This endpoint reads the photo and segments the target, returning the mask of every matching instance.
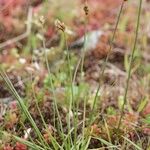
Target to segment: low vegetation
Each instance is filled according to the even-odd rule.
[[[102,150],[112,150],[116,149],[121,150],[150,150],[150,48],[150,24],[149,20],[150,14],[150,2],[145,0],[132,1],[128,0],[78,0],[74,1],[68,0],[34,0],[30,1],[20,0],[0,0],[0,85],[0,150]]]

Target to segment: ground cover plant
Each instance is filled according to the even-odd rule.
[[[0,150],[87,150],[113,149],[126,150],[150,150],[150,144],[150,48],[150,4],[149,0],[139,0],[135,1],[127,0],[78,0],[74,1],[68,0],[34,0],[30,1],[20,0],[0,0]]]

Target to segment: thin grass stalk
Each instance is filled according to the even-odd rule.
[[[36,125],[36,124],[33,119],[26,107],[22,99],[17,92],[14,87],[6,73],[5,73],[1,67],[0,68],[0,73],[1,77],[2,77],[11,93],[12,93],[18,102],[21,109],[27,118],[30,122],[33,128],[38,136],[39,139],[45,149],[49,149],[46,147],[48,146],[47,143],[41,133]]]
[[[51,134],[49,131],[48,127],[45,121],[40,109],[38,104],[35,92],[33,82],[32,78],[33,80],[33,75],[31,72],[31,78],[32,90],[33,96],[35,100],[36,106],[41,118],[42,122],[48,133],[50,140],[51,141],[53,146],[55,149],[55,150],[59,149],[58,148],[57,149],[55,145],[57,145],[59,148],[60,146],[55,139]],[[32,57],[32,65],[33,63],[33,55]],[[54,121],[55,123],[55,120]]]
[[[50,84],[51,86],[54,99],[54,106],[55,104],[54,111],[54,124],[55,122],[55,111],[58,117],[58,119],[60,126],[60,131],[63,133],[62,136],[64,133],[62,125],[61,118],[59,112],[57,103],[56,99],[56,95],[54,89],[53,81],[52,81],[51,77],[50,78]],[[45,38],[43,41],[43,45],[45,56],[46,64],[48,71],[49,77],[50,75],[51,76],[51,71],[49,65],[47,54],[46,49],[45,42]]]
[[[84,105],[83,116],[83,120],[82,133],[82,147],[85,139],[85,131],[86,117],[86,110],[87,100],[85,95],[84,101]]]
[[[92,137],[90,135],[89,137],[86,142],[86,139],[84,143],[85,145],[83,146],[83,150],[87,150],[88,148]]]
[[[67,140],[71,134],[74,130],[74,128],[72,128],[66,136],[64,141],[61,147],[62,147],[62,148],[66,146],[67,145],[65,145]],[[61,150],[62,150],[62,149],[61,148]]]
[[[89,16],[85,15],[84,28],[85,29],[84,32],[84,43],[82,52],[81,57],[81,81],[82,81],[84,74],[83,67],[84,69],[85,52],[86,50],[87,34],[87,27],[88,21],[88,17]],[[87,1],[86,0],[84,8],[85,7],[89,8],[87,6]]]
[[[88,18],[88,14],[85,14],[84,29],[85,29],[84,32],[84,39],[83,44],[84,42],[83,48],[81,53],[81,57],[80,57],[76,67],[75,70],[74,77],[73,78],[73,82],[75,82],[76,77],[78,69],[79,69],[80,63],[81,65],[80,72],[81,76],[80,74],[80,80],[82,81],[84,74],[84,70],[83,72],[84,68],[83,70],[84,66],[85,54],[86,48],[87,34],[87,30]],[[87,4],[87,0],[85,0],[85,5],[83,6],[88,8]]]
[[[51,141],[54,148],[56,150],[57,150],[59,146],[59,149],[61,147],[54,137],[52,136],[45,121],[41,111],[39,107],[39,104],[38,104],[34,89],[32,86],[33,94],[35,95],[33,95],[35,100],[36,106],[41,118],[43,124],[48,133],[50,141]]]
[[[86,41],[87,35],[86,36],[87,32],[87,21],[88,23],[87,14],[86,17],[84,24],[85,29],[84,40],[84,44],[81,56],[79,59],[78,63],[77,63],[73,77],[73,81],[72,81],[74,85],[76,77],[78,69],[79,69],[80,63],[81,65],[81,70],[80,74],[81,72],[80,79],[82,81],[84,73],[83,75],[84,62],[85,56],[86,45]],[[77,116],[78,115],[75,115],[74,123],[75,121],[74,125],[76,126],[75,128],[75,133],[74,131],[75,135],[74,138],[75,136],[74,145],[76,142],[77,133],[76,135],[77,132],[77,125],[76,127],[77,121],[78,120]],[[77,102],[76,114],[79,113],[78,112],[78,104]],[[87,0],[85,2],[85,6],[87,6]]]
[[[51,141],[54,148],[57,149],[55,145],[57,145],[59,148],[60,146],[55,139],[51,134],[49,131],[48,127],[45,121],[40,109],[38,104],[35,92],[33,85],[33,79],[32,81],[33,77],[33,75],[31,72],[31,78],[32,90],[33,96],[35,100],[36,106],[42,120],[42,122],[48,133],[50,138],[50,142]],[[33,54],[32,56],[32,65],[33,63]],[[55,120],[54,121],[55,123]]]
[[[65,44],[67,52],[67,62],[69,71],[69,75],[70,83],[69,87],[71,87],[71,93],[69,105],[69,112],[68,121],[69,119],[68,124],[68,131],[72,130],[71,129],[71,122],[70,113],[73,109],[73,117],[74,127],[76,131],[76,127],[77,128],[75,123],[76,121],[75,106],[74,102],[74,98],[73,85],[74,87],[73,83],[74,85],[73,80],[71,66],[71,60],[69,52],[68,45],[67,41],[66,34],[67,33],[63,32]],[[76,132],[74,132],[74,144],[76,140]],[[69,143],[69,145],[72,140],[71,134],[70,136],[70,141],[68,138],[69,142],[68,140]],[[71,148],[71,145],[70,146]]]
[[[76,79],[79,67],[81,63],[81,59],[83,58],[79,58],[79,59],[75,68],[75,70],[73,76],[73,84],[75,84]]]
[[[32,126],[39,138],[40,142],[40,143],[46,150],[46,146],[49,147],[47,143],[39,130],[34,121],[30,115],[30,112],[28,115],[28,111],[26,107],[22,101],[23,104],[20,103],[19,105],[22,111],[23,111],[23,113],[25,108],[27,110],[26,114],[24,113],[31,123]],[[17,95],[18,93],[17,92],[12,90],[12,92],[11,89],[9,89],[12,93],[12,95],[13,93],[17,100],[20,99],[16,97]],[[10,86],[8,84],[10,83],[6,83],[8,85],[6,86]],[[20,100],[22,100],[21,98]],[[15,95],[16,93],[16,96]]]
[[[99,84],[97,89],[96,92],[94,99],[93,105],[92,108],[92,112],[90,118],[89,124],[91,124],[93,121],[93,117],[95,108],[97,101],[98,96],[101,86],[104,76],[104,74],[107,64],[109,58],[113,48],[113,44],[115,37],[118,26],[120,20],[124,5],[125,1],[126,0],[123,0],[121,4],[120,10],[119,12],[115,26],[115,27],[110,43],[110,47],[108,53],[104,62],[103,63],[102,68],[102,72],[100,73],[99,80]]]
[[[85,54],[86,49],[87,33],[87,27],[88,17],[88,13],[87,0],[85,0],[85,4],[84,8],[87,7],[87,15],[85,11],[85,14],[84,29],[85,29],[84,38],[84,42],[83,49],[81,54],[81,58],[80,58],[75,70],[73,81],[74,84],[76,76],[76,75],[79,67],[81,62],[81,70],[80,75],[81,73],[80,78],[81,82],[82,81],[84,76],[84,72],[83,70],[84,66]],[[77,102],[76,114],[74,122],[76,123],[74,123],[75,127],[74,134],[75,134],[74,136],[75,140],[74,138],[74,143],[75,149],[77,149],[76,145],[77,137],[77,124],[78,118],[77,113],[78,115],[78,109],[79,103]],[[86,105],[85,107],[86,103],[86,97],[84,100],[84,111],[86,111]],[[82,140],[84,140],[84,129],[83,132],[83,136]],[[85,112],[84,114],[84,120],[85,118]],[[85,126],[85,123],[83,123],[83,126]]]
[[[56,96],[54,89],[54,87],[52,79],[50,77],[50,85],[52,89],[52,93],[54,98],[54,124],[55,122],[55,116],[56,118],[55,113],[56,112],[58,119],[60,127],[59,131],[60,129],[60,132],[59,132],[64,142],[66,142],[63,129],[62,123],[60,115],[58,108]],[[48,70],[48,73],[51,77],[51,71],[49,65],[48,59],[46,51],[45,40],[43,40],[43,46],[45,50],[44,52],[45,54],[46,65]],[[55,123],[54,126],[55,128]]]
[[[40,109],[38,104],[35,92],[34,88],[32,82],[33,84],[33,79],[32,81],[33,77],[33,75],[31,72],[31,78],[32,90],[33,96],[35,100],[36,106],[41,118],[45,128],[46,128],[47,131],[49,135],[50,139],[50,141],[51,141],[54,148],[57,149],[55,145],[57,145],[59,148],[60,146],[55,139],[51,134],[49,131],[48,127],[45,121]],[[32,57],[32,65],[33,63],[33,55]],[[55,119],[54,122],[55,124]],[[55,112],[54,113],[55,115]]]
[[[75,150],[76,147],[76,150],[82,150],[81,144],[82,140],[82,139],[81,135],[77,140],[76,145],[72,145],[71,149],[68,150]]]
[[[139,1],[138,16],[136,26],[136,30],[134,43],[132,51],[130,60],[128,73],[127,78],[126,86],[125,91],[123,102],[123,104],[121,110],[121,114],[119,120],[117,129],[119,130],[121,125],[121,122],[123,118],[123,116],[125,105],[127,102],[127,96],[129,87],[129,83],[131,76],[132,65],[134,60],[134,56],[136,49],[138,37],[139,28],[140,24],[140,19],[142,7],[142,0]]]

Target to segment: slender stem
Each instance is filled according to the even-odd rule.
[[[84,73],[83,69],[84,67],[85,53],[86,49],[87,35],[87,25],[88,19],[86,15],[84,26],[85,30],[84,39],[84,44],[81,56],[81,81],[82,81]]]
[[[76,78],[78,71],[79,65],[80,67],[81,61],[83,59],[79,58],[77,62],[77,64],[75,68],[75,70],[73,76],[73,84],[75,84]]]
[[[58,108],[56,99],[56,95],[54,89],[53,81],[52,80],[50,76],[50,83],[52,90],[52,91],[54,98],[54,106],[55,104],[54,109],[54,128],[55,126],[55,110],[58,118],[58,119],[60,127],[60,129],[63,134],[62,135],[64,134],[62,124],[61,119]],[[43,39],[43,45],[45,56],[46,65],[48,70],[48,74],[51,76],[51,71],[49,65],[47,54],[46,50],[45,39]]]
[[[25,114],[32,126],[35,131],[35,132],[39,138],[40,141],[44,148],[47,150],[47,143],[44,138],[40,131],[36,125],[36,124],[27,108],[24,103],[22,99],[18,93],[17,92],[12,83],[7,75],[0,66],[0,75],[4,81],[5,81],[6,85],[10,91],[16,99],[18,101],[21,111],[23,111],[24,115]]]
[[[87,35],[87,29],[88,19],[88,15],[85,16],[84,27],[84,39],[83,43],[84,43],[80,58],[79,57],[78,64],[76,66],[74,75],[73,79],[73,83],[74,83],[76,78],[77,72],[80,66],[80,75],[81,73],[80,77],[80,81],[84,80],[83,79],[84,73],[84,68],[83,70],[84,66],[85,54],[86,49]],[[85,0],[85,2],[84,6],[87,6],[87,0]]]
[[[127,77],[127,81],[126,84],[127,82],[126,86],[125,91],[123,102],[123,104],[121,109],[121,113],[117,129],[120,129],[121,123],[123,116],[124,108],[127,101],[127,97],[129,85],[129,83],[131,76],[132,65],[134,58],[134,54],[136,50],[137,41],[138,39],[138,35],[140,23],[140,16],[142,8],[142,0],[140,0],[139,4],[138,15],[136,27],[136,30],[134,43],[131,55],[131,59],[130,60],[128,73]]]
[[[99,84],[97,89],[96,92],[94,99],[93,105],[92,108],[92,112],[90,118],[90,125],[92,123],[93,119],[94,112],[93,114],[93,112],[95,109],[96,101],[97,103],[98,94],[100,90],[101,85],[103,80],[104,74],[107,64],[109,57],[113,48],[113,44],[115,37],[118,26],[122,12],[123,11],[124,3],[126,1],[123,0],[121,5],[119,13],[117,19],[114,31],[110,42],[110,47],[106,58],[102,66],[102,70],[100,74],[99,80]]]
[[[68,132],[70,132],[71,128],[71,122],[70,113],[72,110],[72,106],[74,108],[75,107],[74,103],[74,99],[73,84],[72,74],[71,65],[71,61],[69,52],[67,40],[65,31],[64,33],[63,31],[65,46],[66,46],[67,54],[67,60],[69,72],[69,80],[70,78],[69,84],[70,82],[69,86],[71,90],[71,95],[69,101],[69,112],[68,121],[69,119],[68,124]],[[74,122],[75,120],[75,111],[73,108],[73,112]],[[70,143],[71,141],[69,140],[73,140],[72,139],[70,135],[70,139],[68,139],[69,145],[70,147]],[[75,134],[76,136],[76,133]]]
[[[84,97],[84,101],[83,114],[83,119],[82,132],[82,147],[84,145],[85,135],[85,129],[86,117],[86,113],[87,109],[86,111],[87,100],[87,96]]]

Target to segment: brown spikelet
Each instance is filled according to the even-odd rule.
[[[89,13],[89,9],[87,5],[85,5],[83,9],[84,9],[85,15],[88,15]]]
[[[59,30],[63,31],[64,32],[66,28],[64,23],[57,19],[56,21],[55,19],[55,27]]]

